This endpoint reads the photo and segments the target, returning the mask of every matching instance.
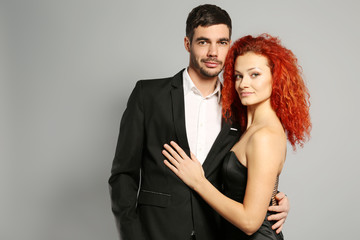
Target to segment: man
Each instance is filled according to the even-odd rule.
[[[163,163],[164,157],[161,152],[164,144],[174,140],[190,155],[190,149],[203,164],[206,177],[217,187],[221,187],[220,169],[223,157],[238,140],[241,134],[236,124],[232,124],[222,121],[221,114],[220,92],[221,86],[218,76],[223,67],[226,56],[230,46],[231,26],[231,20],[227,12],[216,6],[207,4],[193,8],[188,17],[184,45],[190,56],[189,67],[170,78],[142,81],[137,82],[129,100],[121,121],[119,138],[111,174],[109,181],[112,200],[112,208],[122,240],[134,239],[139,240],[147,239],[154,240],[181,240],[193,238],[199,240],[222,239],[219,229],[219,216],[203,200],[172,173]],[[281,229],[289,207],[286,197],[279,206],[281,221],[277,223]]]

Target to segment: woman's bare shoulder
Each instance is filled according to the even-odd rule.
[[[267,126],[260,127],[253,132],[249,138],[249,143],[255,144],[268,143],[272,144],[273,143],[285,143],[286,145],[286,135],[283,129],[276,126],[271,125],[267,125]]]
[[[260,128],[253,132],[248,141],[247,146],[247,155],[256,156],[260,156],[259,160],[260,159],[268,159],[272,156],[278,156],[275,158],[283,160],[286,153],[286,135],[284,131],[280,128],[276,126],[265,126]],[[264,155],[266,157],[260,157]]]

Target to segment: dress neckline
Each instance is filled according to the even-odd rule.
[[[239,164],[244,168],[247,169],[247,167],[241,163],[237,156],[233,150],[230,150],[230,154],[231,152],[232,156],[233,154]]]

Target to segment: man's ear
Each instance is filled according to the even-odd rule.
[[[184,39],[184,46],[187,51],[190,52],[190,41],[188,37],[186,36]]]

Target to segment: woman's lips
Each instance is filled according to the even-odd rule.
[[[242,92],[239,94],[243,97],[246,97],[251,95],[254,93],[250,92]]]

